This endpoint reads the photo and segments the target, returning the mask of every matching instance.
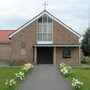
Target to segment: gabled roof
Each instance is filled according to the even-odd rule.
[[[43,15],[46,14],[47,15],[54,20],[63,26],[71,32],[80,38],[81,36],[81,35],[69,27],[61,21],[48,12],[45,10],[38,15],[23,25],[19,28],[13,33],[10,35],[9,34],[9,38],[10,38],[19,32],[24,28],[39,18]]]
[[[16,30],[0,30],[0,43],[8,43],[12,41],[8,38],[8,35],[14,32]]]

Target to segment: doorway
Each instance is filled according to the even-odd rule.
[[[53,64],[53,48],[52,47],[48,48],[50,47],[38,47],[37,50],[37,64]]]

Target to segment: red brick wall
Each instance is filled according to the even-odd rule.
[[[65,48],[61,48],[56,48],[56,62],[57,64],[64,63],[68,64],[69,65],[78,65],[79,63],[79,49],[77,48],[66,48],[67,49],[71,50],[71,58],[63,58],[62,52]]]
[[[54,44],[79,44],[79,38],[74,34],[68,30],[64,27],[62,26],[58,23],[54,21],[53,22],[53,40]]]
[[[37,24],[36,21],[32,23],[19,32],[13,36],[11,40],[12,40],[11,49],[12,47],[12,60],[21,60],[25,59],[27,61],[33,62],[33,45],[36,44],[37,34],[37,30],[36,32],[37,28]],[[24,56],[21,55],[21,42],[25,42],[26,44],[26,55]]]
[[[10,43],[0,43],[0,60],[10,60],[11,58],[10,59],[11,54],[11,50]]]
[[[34,22],[27,26],[22,30],[13,36],[11,40],[12,41],[11,46],[12,51],[11,54],[12,57],[10,58],[13,60],[21,60],[30,61],[32,64],[33,60],[33,45],[36,44],[37,44],[37,21],[34,21]],[[53,44],[79,44],[79,39],[76,35],[69,31],[58,23],[54,21],[53,22]],[[62,62],[64,62],[68,64],[78,64],[78,48],[70,48],[72,51],[72,58],[68,60],[67,59],[63,59],[62,56],[62,49],[64,48],[57,48],[56,52],[56,56],[57,62],[58,64]],[[21,53],[21,42],[26,42],[26,56],[22,56]]]

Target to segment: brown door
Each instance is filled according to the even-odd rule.
[[[37,47],[37,64],[53,64],[53,48],[49,48],[45,47],[47,48],[43,47],[39,47],[38,49]]]

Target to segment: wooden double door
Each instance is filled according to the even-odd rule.
[[[37,50],[37,64],[53,64],[53,48],[52,47],[48,48],[50,47],[38,47]]]

